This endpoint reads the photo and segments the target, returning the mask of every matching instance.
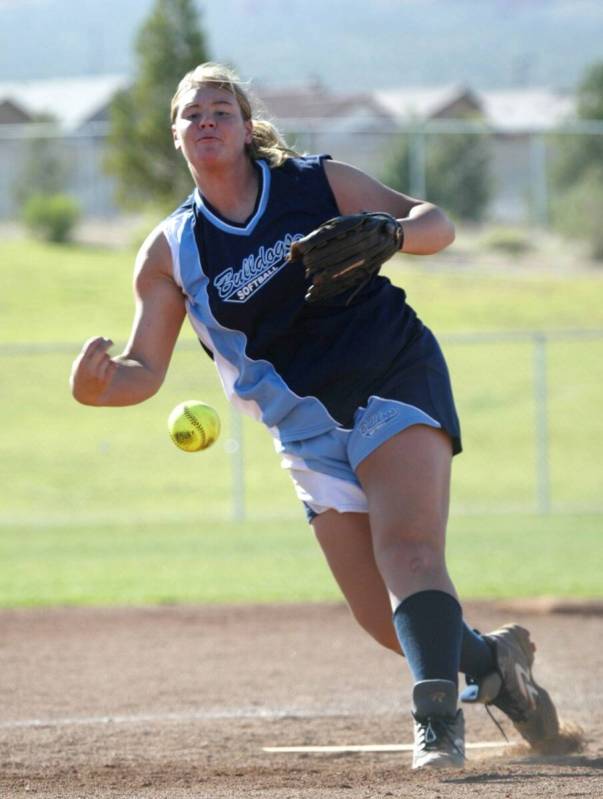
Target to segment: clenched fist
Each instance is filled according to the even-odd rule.
[[[110,385],[118,367],[118,363],[108,355],[108,350],[113,344],[112,340],[102,337],[92,337],[85,342],[80,353],[73,364],[70,379],[70,384],[74,398],[81,403],[88,405],[97,405]]]

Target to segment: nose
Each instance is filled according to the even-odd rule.
[[[212,128],[215,127],[215,121],[211,116],[206,114],[201,114],[198,123],[200,128],[203,129],[208,127]]]

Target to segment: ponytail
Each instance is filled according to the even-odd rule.
[[[249,154],[253,160],[265,159],[271,167],[278,167],[288,158],[297,156],[300,154],[289,147],[276,127],[270,122],[264,119],[252,119],[252,141],[248,148]]]

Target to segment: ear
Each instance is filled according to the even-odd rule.
[[[174,146],[176,150],[180,150],[181,148],[181,142],[177,132],[176,126],[172,125],[171,127]]]
[[[245,144],[250,145],[253,139],[253,124],[252,120],[246,120],[244,123],[246,133],[245,134]]]

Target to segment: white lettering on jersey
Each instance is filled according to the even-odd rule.
[[[360,434],[366,437],[371,437],[381,428],[394,418],[398,416],[398,410],[393,408],[390,408],[381,410],[362,420],[359,428]]]
[[[295,241],[303,238],[303,234],[286,234],[285,238],[276,242],[272,247],[261,246],[256,254],[251,254],[243,259],[241,266],[237,270],[230,267],[220,273],[214,278],[213,283],[218,292],[221,299],[227,302],[244,303],[252,296],[286,264],[291,245]]]

